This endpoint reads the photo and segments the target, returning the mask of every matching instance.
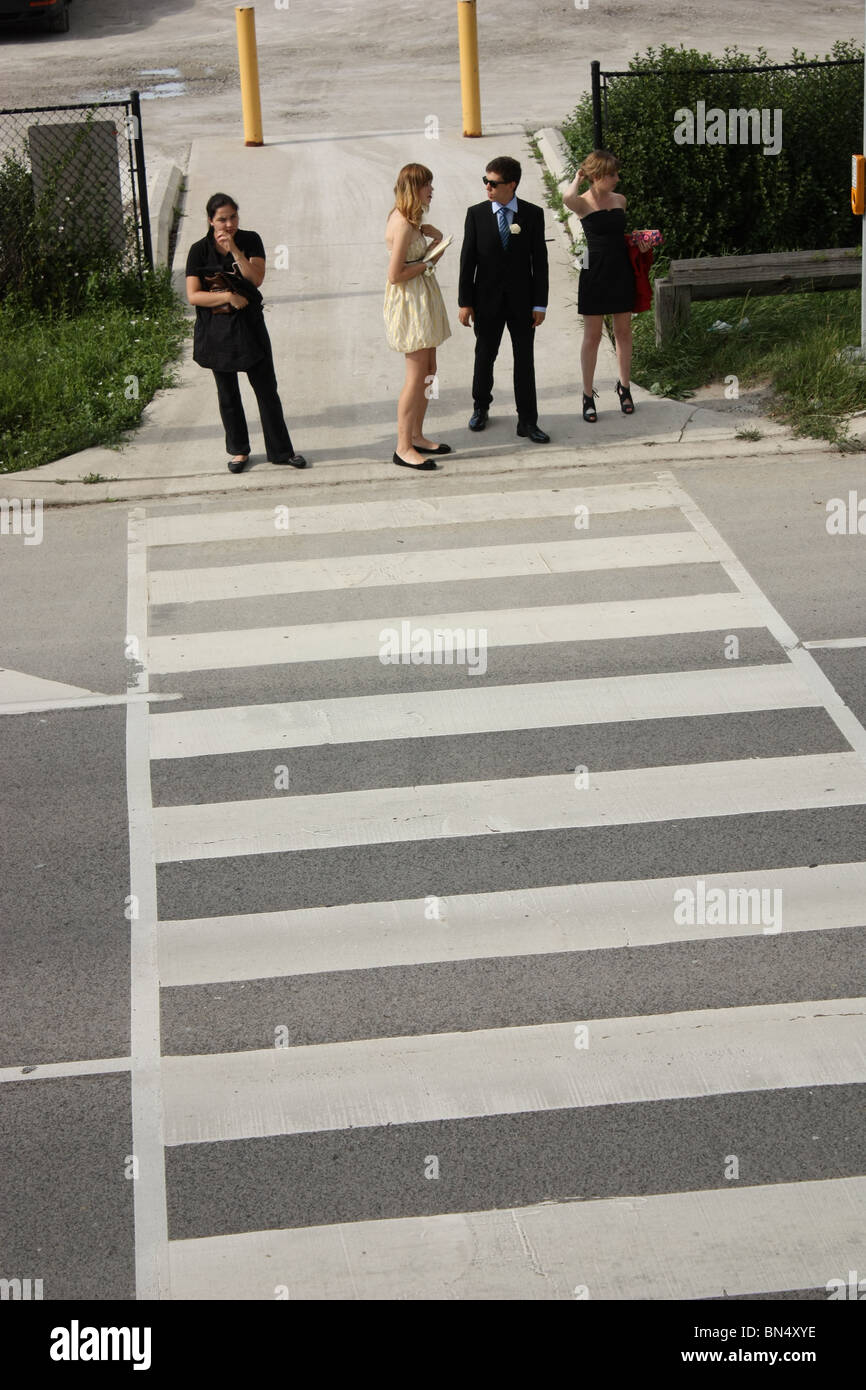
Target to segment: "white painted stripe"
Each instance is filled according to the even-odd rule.
[[[694,876],[545,887],[525,890],[412,899],[161,922],[159,929],[160,977],[164,986],[180,986],[425,963],[656,945],[665,942],[760,936],[762,928],[746,922],[676,924],[674,920],[675,894],[682,889],[698,892]],[[781,929],[783,933],[843,929],[866,925],[866,862],[792,868],[767,868],[737,873],[700,875],[707,892],[721,889],[729,903],[731,890],[764,891],[771,906],[775,889],[781,892]]]
[[[862,1269],[862,1214],[866,1200],[865,1178],[840,1179],[559,1203],[492,1211],[376,1220],[285,1230],[270,1230],[171,1242],[170,1253],[175,1297],[190,1300],[273,1300],[281,1286],[292,1300],[574,1300],[576,1296],[597,1300],[698,1299],[826,1287],[831,1278],[847,1283],[849,1269]]]
[[[158,694],[134,691],[126,695],[95,695],[84,698],[71,698],[55,700],[40,700],[29,702],[17,702],[0,705],[0,715],[9,714],[24,714],[75,709],[96,708],[134,703],[149,703],[177,700],[183,697],[179,694]]]
[[[96,1059],[55,1063],[25,1064],[0,1068],[0,1083],[74,1077],[125,1072],[130,1070],[132,1060],[128,1057]]]
[[[589,515],[675,507],[666,488],[656,482],[572,488],[462,494],[323,505],[282,504],[271,508],[148,517],[147,542],[151,546],[273,538],[305,534],[329,534],[398,528],[529,519],[574,515],[575,506],[587,507]]]
[[[866,637],[853,638],[831,639],[803,642],[803,647],[807,649],[848,649],[866,647]]]
[[[803,708],[821,704],[787,662],[764,666],[719,668],[645,675],[479,687],[185,711],[154,715],[150,721],[151,755],[154,759],[208,756],[249,751],[334,744],[631,721],[721,715],[761,710]]]
[[[664,472],[656,476],[669,488],[686,517],[707,542],[718,561],[771,633],[787,652],[792,663],[819,697],[824,707],[862,762],[866,766],[866,729],[843,700],[814,657],[805,649],[793,631],[769,600],[706,516],[678,484],[673,472]]]
[[[85,698],[95,695],[99,698],[106,698],[86,688],[53,680],[6,668],[0,668],[0,705],[38,701],[54,701]]]
[[[253,1051],[164,1057],[165,1143],[173,1145],[543,1111],[786,1088],[862,1082],[866,1060],[865,999],[837,999],[504,1028],[270,1048]]]
[[[150,579],[151,604],[176,604],[387,586],[432,584],[537,575],[576,573],[594,570],[714,563],[713,555],[697,532],[677,532],[563,541],[356,555],[151,572]]]
[[[654,599],[636,599],[586,604],[428,614],[417,617],[402,615],[354,621],[193,633],[151,637],[149,647],[149,669],[157,674],[380,656],[384,629],[393,629],[400,636],[403,622],[409,624],[407,631],[472,630],[474,641],[480,628],[487,632],[487,647],[511,646],[627,638],[654,635],[712,631],[727,631],[764,625],[740,592]]]
[[[470,836],[630,824],[862,804],[866,801],[866,773],[856,754],[837,753],[652,767],[590,774],[587,787],[576,787],[574,774],[358,790],[322,794],[155,808],[153,816],[156,862],[166,862]]]
[[[157,896],[152,834],[152,808],[148,744],[149,714],[146,702],[129,702],[126,722],[127,794],[130,857],[130,946],[131,956],[130,1017],[132,1151],[138,1161],[138,1176],[133,1185],[135,1236],[136,1298],[151,1300],[169,1295],[168,1237],[162,1128],[161,1054],[159,981],[157,970]],[[147,555],[143,508],[132,508],[128,520],[127,637],[136,636],[142,657],[147,650]],[[129,687],[143,694],[148,691],[149,679],[146,663],[142,660]]]

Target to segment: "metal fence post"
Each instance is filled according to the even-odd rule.
[[[594,140],[594,148],[599,149],[603,148],[603,136],[600,77],[600,60],[591,60],[591,80]]]
[[[136,89],[130,92],[130,99],[133,122],[135,161],[135,175],[138,191],[140,220],[143,251],[150,270],[154,268],[147,189],[143,135],[141,118],[140,95]]]

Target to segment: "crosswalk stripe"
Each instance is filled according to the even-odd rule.
[[[151,603],[157,605],[413,584],[423,584],[646,567],[715,563],[713,553],[696,532],[673,532],[549,542],[356,555],[151,572],[149,580]]]
[[[866,637],[846,638],[810,641],[802,643],[804,648],[809,650],[820,649],[846,649],[866,647]]]
[[[815,707],[821,703],[788,663],[747,667],[728,667],[643,675],[507,685],[240,706],[154,714],[150,722],[152,759],[184,758],[270,749],[591,724],[718,715],[765,710]]]
[[[534,519],[573,515],[575,507],[585,507],[591,515],[676,507],[668,487],[656,482],[495,493],[462,494],[341,504],[280,506],[227,512],[155,516],[147,518],[147,543],[156,546],[273,538],[306,534],[329,534],[411,527]]]
[[[30,1081],[129,1072],[132,1064],[130,1057],[113,1057],[102,1059],[89,1059],[54,1063],[22,1064],[0,1068],[0,1084],[25,1080]]]
[[[855,753],[839,753],[673,765],[588,774],[586,785],[576,785],[582,773],[372,789],[153,808],[155,850],[157,863],[433,839],[670,821],[863,804],[866,800],[866,770]]]
[[[39,701],[50,701],[54,703],[61,701],[75,700],[93,697],[101,699],[105,697],[89,689],[40,677],[19,671],[0,667],[0,706],[24,705]]]
[[[539,1204],[523,1208],[377,1220],[286,1230],[267,1230],[170,1242],[172,1297],[179,1299],[299,1299],[574,1300],[696,1299],[820,1288],[862,1266],[861,1220],[866,1198],[865,1178],[835,1179],[635,1197]]]
[[[865,999],[830,1000],[712,1009],[657,1015],[339,1042],[238,1052],[163,1057],[166,1144],[171,1145],[593,1106],[771,1089],[847,1084],[863,1081]]]
[[[133,1185],[136,1295],[142,1299],[159,1298],[168,1276],[166,1185],[162,1125],[160,1062],[161,1058],[157,932],[157,873],[152,847],[152,797],[148,745],[148,709],[140,700],[127,704],[126,733],[126,786],[129,850],[129,905],[135,909],[129,916],[130,983],[129,1018],[131,1149],[142,1170]],[[145,516],[143,508],[131,508],[128,517],[128,546],[126,632],[134,639],[147,633],[147,549],[144,531]],[[129,692],[142,696],[149,693],[149,674],[144,662],[131,662],[127,681]]]
[[[148,663],[151,673],[160,674],[380,656],[390,639],[382,631],[393,632],[403,655],[402,664],[412,664],[412,647],[417,631],[432,644],[436,632],[465,633],[470,648],[479,641],[486,647],[550,644],[712,631],[727,632],[764,625],[743,595],[735,591],[651,599],[635,599],[585,604],[427,614],[415,618],[402,615],[352,621],[151,636],[148,643]]]
[[[696,908],[694,922],[678,926],[674,920],[675,893],[687,889],[697,895],[697,878],[671,877],[655,879],[583,884],[451,896],[434,900],[420,898],[161,922],[158,948],[162,985],[169,987],[387,967],[441,961],[485,959],[623,947],[642,947],[675,941],[754,936],[753,912],[727,913],[728,922],[713,924]],[[781,893],[781,928],[785,933],[866,926],[866,862],[701,875],[706,894],[748,892]]]

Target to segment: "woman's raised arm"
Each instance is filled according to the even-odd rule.
[[[580,214],[584,206],[584,200],[582,195],[578,193],[578,186],[586,177],[582,168],[579,167],[572,182],[566,190],[562,193],[563,202],[569,210]]]

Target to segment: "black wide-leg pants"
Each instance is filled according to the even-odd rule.
[[[488,410],[492,399],[493,369],[506,325],[511,339],[514,363],[513,378],[515,402],[519,421],[527,425],[537,425],[538,413],[534,363],[534,344],[535,328],[530,315],[524,309],[518,315],[510,311],[489,319],[475,311],[474,324],[476,342],[473,382],[473,399],[476,409]]]
[[[263,431],[266,455],[269,461],[279,463],[294,457],[294,450],[285,420],[278,391],[272,355],[268,354],[246,372],[256,398]],[[237,372],[219,371],[214,370],[220,413],[225,432],[226,449],[230,456],[250,454],[250,442],[246,418],[242,402]]]

